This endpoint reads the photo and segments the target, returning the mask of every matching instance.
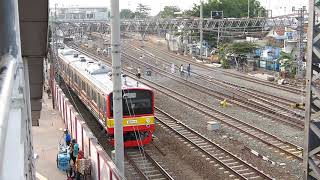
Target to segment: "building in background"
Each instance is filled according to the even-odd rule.
[[[57,19],[60,20],[100,20],[104,20],[108,21],[110,18],[110,10],[106,7],[89,7],[91,8],[85,7],[72,7],[70,8],[57,8]],[[55,15],[54,10],[52,10],[50,15],[54,17]]]

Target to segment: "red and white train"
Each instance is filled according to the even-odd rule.
[[[59,49],[59,56],[60,74],[66,84],[73,90],[92,113],[103,127],[105,128],[109,138],[109,143],[114,144],[114,124],[112,103],[113,95],[112,73],[111,68],[100,62],[98,62],[70,48],[63,49]],[[123,121],[124,143],[124,147],[131,147],[144,145],[150,143],[152,139],[152,135],[155,129],[154,106],[154,92],[148,87],[122,74],[123,109]]]

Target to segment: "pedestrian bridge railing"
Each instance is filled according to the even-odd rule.
[[[1,14],[0,19],[1,26],[0,27],[0,105],[0,179],[20,180],[21,179],[34,179],[33,149],[32,145],[31,126],[31,117],[28,73],[27,62],[22,59],[21,52],[20,34],[18,8],[18,0],[11,0],[9,1],[0,1],[0,10]]]

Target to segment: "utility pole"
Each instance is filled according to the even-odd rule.
[[[250,18],[250,0],[248,0],[248,11],[247,9],[248,13],[247,18]]]
[[[298,78],[302,78],[303,76],[303,68],[304,50],[303,42],[304,36],[304,12],[305,12],[303,8],[299,8],[298,13],[299,14],[298,19],[298,25],[297,29],[298,35],[298,40],[297,44],[298,52],[298,56],[296,61],[297,65],[297,70],[296,74]]]
[[[119,4],[119,0],[111,0],[111,39],[112,61],[112,70],[113,92],[113,106],[114,122],[115,126],[114,128],[115,136],[114,134],[115,142],[115,163],[122,177],[124,177],[124,155],[123,132],[123,120],[122,97],[122,89],[121,68],[120,45],[120,21]]]
[[[54,76],[58,84],[60,85],[60,79],[59,72],[60,66],[58,62],[58,44],[57,23],[57,8],[58,4],[56,2],[55,6],[54,21],[54,23],[53,21],[54,27],[52,27],[52,40],[53,52],[52,52],[54,56],[53,55],[54,61],[53,65],[54,67]]]
[[[218,27],[217,40],[217,48],[218,48],[220,40],[220,20],[218,23]]]
[[[316,179],[320,179],[320,169],[318,165],[318,156],[320,152],[320,125],[319,116],[320,112],[319,99],[320,96],[319,89],[317,86],[317,81],[319,81],[320,75],[319,77],[320,70],[315,64],[319,62],[320,58],[319,51],[319,38],[318,38],[320,34],[318,30],[317,13],[320,9],[316,4],[319,1],[315,0],[309,0],[308,30],[307,55],[306,79],[305,114],[304,137],[303,160],[303,179],[306,180]]]
[[[203,47],[202,48],[203,44],[203,4],[202,0],[200,0],[200,58],[202,61],[202,53],[203,55],[202,51]]]

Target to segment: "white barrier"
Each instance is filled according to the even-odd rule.
[[[53,90],[53,95],[55,106],[59,111],[64,121],[65,126],[70,132],[72,138],[77,139],[77,143],[79,144],[79,148],[84,152],[85,157],[90,157],[92,166],[91,169],[91,178],[94,180],[120,180],[121,178],[117,169],[115,165],[111,159],[108,155],[98,143],[97,139],[95,137],[84,121],[79,114],[78,114],[73,106],[58,85],[54,81]]]

